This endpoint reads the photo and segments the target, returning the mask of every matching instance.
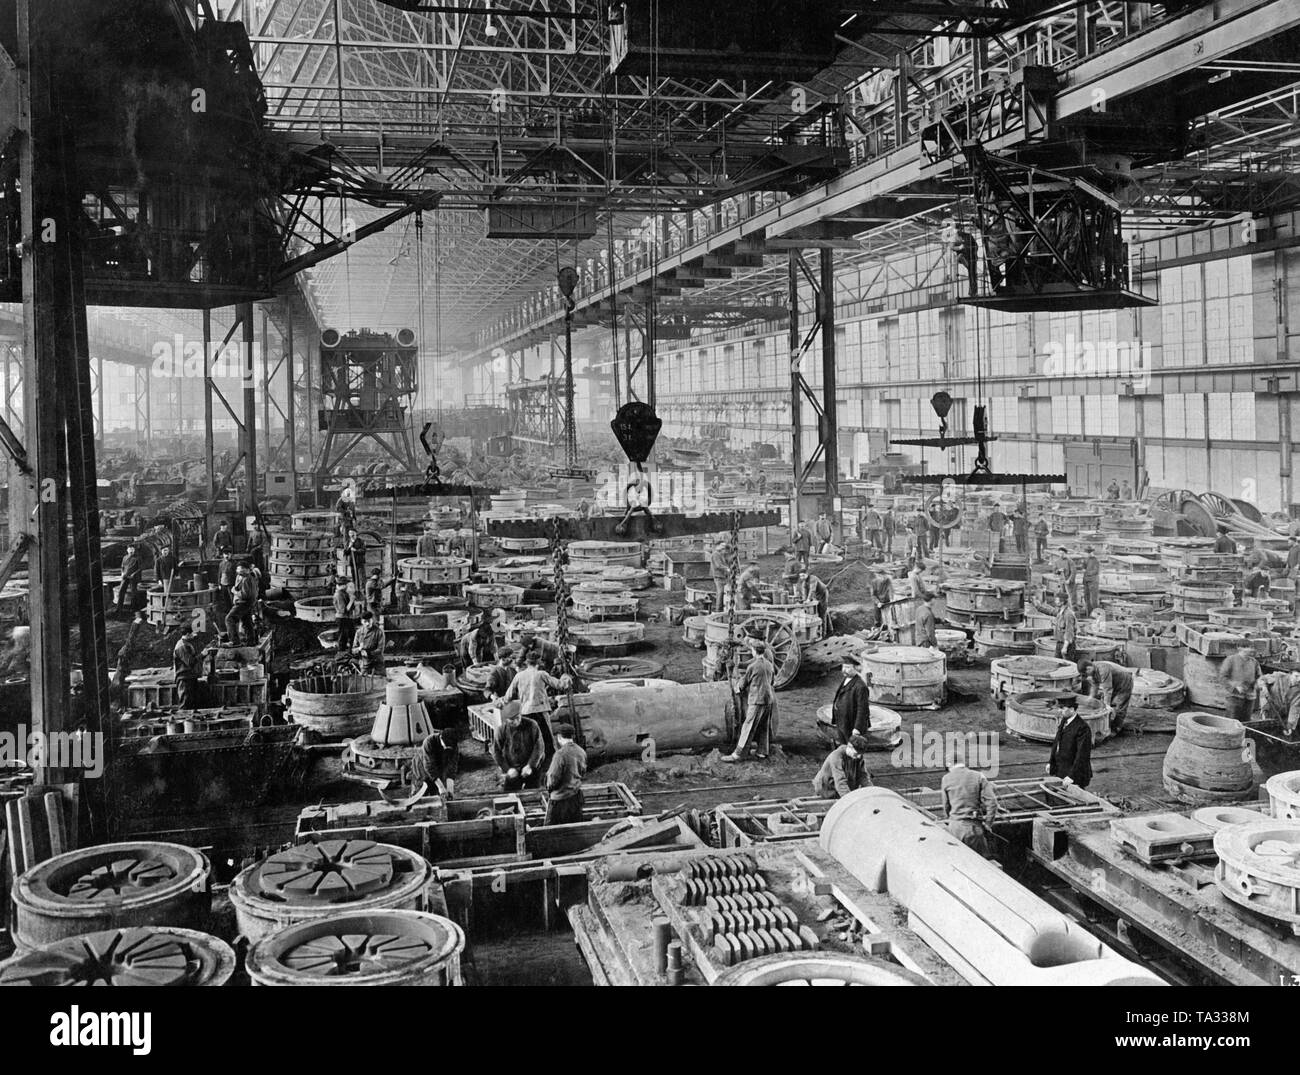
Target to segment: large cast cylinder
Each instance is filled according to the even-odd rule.
[[[972,984],[1015,985],[1123,985],[1162,984],[1154,974],[1127,960],[948,833],[946,829],[892,790],[870,786],[853,792],[833,804],[822,825],[819,844],[871,891],[885,892],[908,909],[908,925]]]
[[[584,746],[590,760],[645,755],[650,748],[658,757],[669,753],[727,747],[737,731],[732,692],[727,681],[663,686],[629,686],[624,689],[573,696],[585,741]],[[556,701],[552,724],[569,721],[568,700],[561,695]]]

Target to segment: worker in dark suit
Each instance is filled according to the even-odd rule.
[[[831,709],[832,727],[838,744],[846,744],[854,734],[865,735],[871,726],[870,713],[870,673],[861,673],[860,655],[850,654],[843,658],[841,666],[843,678],[837,690]]]
[[[1051,750],[1047,767],[1047,774],[1061,778],[1067,785],[1073,784],[1086,789],[1093,776],[1090,761],[1093,732],[1078,713],[1076,699],[1071,695],[1058,700],[1058,728]]]

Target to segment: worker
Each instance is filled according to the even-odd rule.
[[[383,580],[381,568],[375,567],[371,572],[365,583],[365,604],[377,617],[382,616],[387,603],[384,594],[387,589],[393,585],[396,579]]]
[[[1077,583],[1077,573],[1075,565],[1066,548],[1063,546],[1058,549],[1057,572],[1061,589],[1072,606],[1078,604]]]
[[[469,640],[468,650],[471,663],[478,664],[492,663],[495,659],[496,653],[496,637],[493,624],[495,614],[484,613]]]
[[[177,689],[177,707],[182,710],[193,710],[198,708],[198,684],[201,668],[201,655],[195,643],[195,633],[192,626],[186,626],[183,631],[173,650],[173,674]]]
[[[256,572],[260,580],[265,573],[266,567],[264,534],[261,529],[254,529],[248,536],[245,552],[249,559],[250,569]]]
[[[363,589],[365,582],[366,545],[364,539],[360,537],[355,529],[349,529],[343,548],[344,562],[358,590]]]
[[[738,611],[745,611],[753,608],[760,603],[762,598],[761,577],[760,569],[757,563],[750,562],[738,577],[737,582],[736,602]]]
[[[355,634],[359,609],[345,576],[337,576],[332,602],[338,631],[337,652],[341,654],[350,652]]]
[[[121,565],[122,576],[117,595],[116,609],[119,614],[129,606],[134,607],[143,569],[136,545],[129,545]]]
[[[386,644],[385,634],[373,612],[366,608],[360,618],[360,626],[353,637],[352,652],[358,663],[359,670],[364,674],[382,674],[384,669],[384,652]]]
[[[1001,539],[1006,527],[1006,516],[1000,507],[995,506],[990,514],[987,525],[990,533],[990,542],[997,545],[996,551],[1001,551]]]
[[[1055,642],[1055,658],[1071,661],[1077,660],[1077,619],[1072,604],[1067,597],[1055,615],[1053,627],[1053,638]]]
[[[1049,532],[1049,528],[1041,508],[1038,518],[1034,526],[1034,530],[1036,546],[1035,563],[1040,564],[1044,563],[1046,558],[1046,549]]]
[[[1092,661],[1084,660],[1079,665],[1081,678],[1089,697],[1099,698],[1106,705],[1111,707],[1110,727],[1112,735],[1120,735],[1125,726],[1134,683],[1134,671],[1114,662],[1103,660]]]
[[[814,528],[814,535],[816,539],[818,553],[825,554],[831,552],[833,533],[833,527],[827,513],[823,512],[818,515]]]
[[[933,595],[926,592],[921,598],[916,610],[914,638],[913,642],[915,646],[937,649],[936,621],[932,606],[933,600]]]
[[[928,518],[919,509],[913,516],[910,522],[910,529],[913,535],[913,555],[918,562],[923,561],[929,552],[927,541],[927,536],[930,525]]]
[[[1236,543],[1227,533],[1220,531],[1215,539],[1214,552],[1221,554],[1235,554],[1238,550]]]
[[[1300,724],[1300,673],[1291,673],[1280,671],[1263,676],[1260,682],[1261,718],[1279,722],[1284,735],[1292,736]]]
[[[503,698],[516,676],[515,659],[513,651],[506,645],[497,650],[495,662],[488,671],[484,691],[489,700],[498,701]]]
[[[831,624],[829,610],[829,588],[821,578],[805,570],[800,572],[795,588],[796,600],[802,602],[816,602],[816,614],[822,626],[823,635],[828,637],[831,632]]]
[[[1084,613],[1086,617],[1100,606],[1099,593],[1100,563],[1092,545],[1085,547],[1085,556],[1082,573],[1084,594]]]
[[[726,590],[731,571],[731,559],[728,549],[728,542],[724,539],[718,539],[714,544],[710,559],[710,572],[715,589],[713,611],[720,612],[724,609]]]
[[[792,544],[800,565],[802,569],[807,570],[809,566],[809,561],[813,537],[806,522],[800,522],[792,538]]]
[[[1254,597],[1262,595],[1268,597],[1270,590],[1270,578],[1268,572],[1269,557],[1267,552],[1260,548],[1255,548],[1247,555],[1243,572],[1243,590],[1247,596]]]
[[[231,609],[225,620],[227,638],[230,644],[235,646],[256,644],[256,633],[253,621],[253,617],[258,595],[256,582],[247,565],[239,564],[236,569],[236,579],[231,591]]]
[[[863,735],[871,729],[870,700],[871,673],[862,671],[860,654],[848,653],[841,660],[842,681],[831,704],[831,726],[838,745],[846,744],[854,735]]]
[[[1245,722],[1253,718],[1257,683],[1262,673],[1253,649],[1249,644],[1238,645],[1235,652],[1224,659],[1220,672],[1227,686],[1227,696],[1225,709],[1227,718]]]
[[[354,531],[356,514],[355,495],[355,490],[353,486],[347,485],[341,491],[334,510],[339,516],[339,534],[345,536]]]
[[[1049,775],[1061,778],[1065,784],[1086,788],[1093,776],[1090,762],[1092,739],[1091,729],[1078,713],[1077,704],[1074,695],[1066,694],[1057,700],[1058,726],[1052,746],[1046,770]]]
[[[230,531],[228,522],[222,520],[212,540],[212,546],[218,558],[225,554],[233,551],[233,538]]]
[[[1022,509],[1017,508],[1011,519],[1012,528],[1017,554],[1026,554],[1028,550],[1028,531],[1029,527],[1028,520]]]
[[[709,494],[715,497],[723,491],[723,485],[719,475],[715,475],[711,481],[709,487]]]
[[[770,650],[762,639],[751,639],[749,643],[750,659],[738,682],[733,684],[734,691],[744,700],[746,716],[735,747],[731,753],[722,757],[722,761],[739,762],[753,745],[758,758],[765,759],[770,751],[771,742],[776,734],[777,714],[773,684],[775,670]]]
[[[889,574],[883,570],[875,573],[871,584],[872,592],[877,608],[880,626],[884,626],[888,616],[888,608],[893,602],[893,581]]]
[[[567,723],[561,723],[555,727],[556,750],[548,768],[545,782],[546,798],[545,826],[576,823],[583,821],[583,803],[582,782],[587,766],[587,754],[574,740],[575,728]]]
[[[445,728],[431,733],[421,742],[421,749],[412,757],[409,782],[412,788],[419,788],[422,784],[430,795],[435,792],[446,802],[454,798],[456,780],[458,776],[460,763],[457,734],[455,728]]]
[[[218,588],[224,591],[228,599],[236,580],[236,571],[237,565],[233,558],[232,553],[228,550],[224,550],[221,554],[218,566],[217,580]]]
[[[863,511],[862,520],[862,529],[869,547],[873,550],[883,554],[885,547],[884,519],[878,510],[873,506],[871,502],[867,501]]]
[[[1118,482],[1113,478],[1106,489],[1107,498],[1113,500],[1118,500],[1120,497],[1120,488]]]
[[[991,857],[988,838],[997,809],[997,798],[989,780],[983,773],[969,768],[963,761],[951,759],[940,785],[941,802],[948,831],[963,844],[984,857]]]
[[[1120,492],[1120,500],[1128,501],[1133,499],[1133,489],[1129,479],[1125,478],[1122,484]]]
[[[872,785],[872,779],[866,766],[864,754],[868,747],[867,741],[856,733],[846,742],[835,747],[824,760],[812,783],[816,795],[820,798],[840,798],[859,788]]]
[[[432,529],[426,529],[420,534],[416,544],[416,556],[420,558],[432,558],[440,555],[441,549],[439,533]]]
[[[502,774],[504,791],[514,791],[524,788],[537,788],[541,782],[541,765],[544,753],[544,743],[541,731],[536,721],[520,713],[520,704],[514,700],[503,704],[501,710],[501,722],[493,738],[491,752]]]
[[[173,548],[169,543],[162,546],[160,551],[155,558],[155,578],[163,587],[166,591],[170,592],[177,566],[177,561]]]
[[[525,664],[512,681],[503,698],[507,702],[519,700],[522,715],[536,721],[543,737],[546,757],[550,757],[555,751],[550,718],[552,706],[549,691],[567,690],[573,684],[568,674],[555,678],[541,668],[541,656],[539,650],[530,647],[525,660]]]

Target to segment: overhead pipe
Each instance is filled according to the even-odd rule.
[[[888,894],[909,910],[909,926],[971,984],[1010,985],[1164,985],[1159,977],[1118,954],[948,833],[947,829],[893,790],[868,786],[837,800],[824,819],[819,844],[870,890]]]

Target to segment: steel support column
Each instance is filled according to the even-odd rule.
[[[285,316],[285,332],[282,340],[286,367],[287,394],[285,419],[288,457],[288,467],[291,478],[291,492],[289,506],[290,511],[298,511],[298,493],[297,486],[298,470],[296,424],[296,370],[294,349],[295,343],[292,306],[286,301],[284,308]]]
[[[87,331],[81,245],[76,220],[80,207],[69,180],[75,164],[54,77],[54,52],[62,38],[57,7],[16,0],[18,65],[22,74],[18,112],[21,195],[22,290],[24,313],[24,480],[10,491],[22,501],[23,534],[28,544],[31,716],[33,733],[50,737],[69,729],[69,620],[77,616],[85,687],[84,719],[91,732],[99,732],[107,701],[107,669]],[[48,753],[34,771],[38,787],[64,782],[76,776],[71,770],[50,768]],[[72,562],[76,586],[69,587],[68,521],[72,521]]]
[[[792,455],[794,479],[791,514],[791,526],[798,523],[798,501],[819,458],[824,461],[826,495],[837,496],[838,478],[838,454],[835,389],[834,286],[833,250],[824,247],[820,252],[819,273],[814,275],[800,252],[792,249],[789,254],[789,343],[790,347]],[[820,334],[823,382],[821,400],[813,391],[803,374],[803,360]],[[805,461],[804,457],[802,405],[805,399],[811,405],[816,421],[817,445]],[[814,319],[806,333],[801,333],[798,302],[801,276],[811,290]]]
[[[819,312],[821,328],[822,360],[822,412],[820,416],[819,436],[825,459],[825,479],[827,496],[834,499],[838,494],[838,409],[836,375],[836,335],[834,269],[834,250],[828,247],[820,249],[820,267]]]
[[[211,378],[211,311],[205,307],[202,312],[203,353],[204,453],[206,479],[205,534],[213,532],[212,517],[217,494],[217,481],[214,456],[215,452],[213,398],[213,386]]]
[[[240,451],[244,466],[245,482],[242,509],[249,514],[254,514],[258,504],[257,491],[258,468],[257,464],[256,411],[255,330],[253,315],[254,307],[252,303],[241,303],[237,308],[237,317],[242,330],[241,362],[243,373],[243,423],[240,432]]]

